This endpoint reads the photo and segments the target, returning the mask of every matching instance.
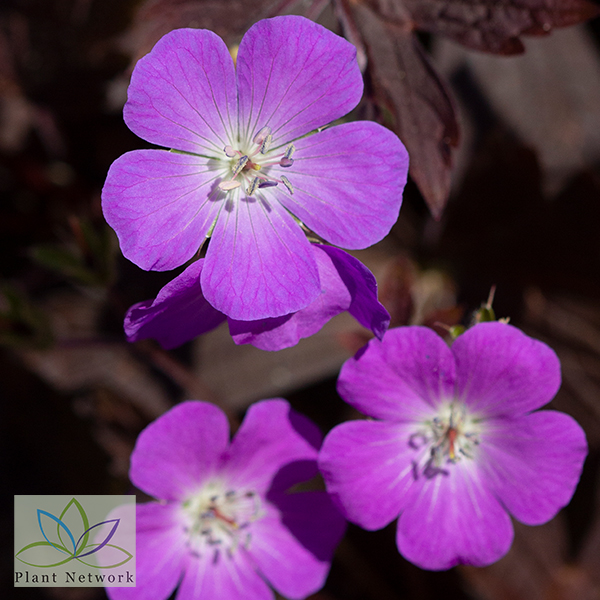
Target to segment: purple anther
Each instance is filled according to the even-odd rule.
[[[268,180],[263,180],[259,183],[258,187],[262,189],[265,188],[274,187],[278,185],[278,181]]]

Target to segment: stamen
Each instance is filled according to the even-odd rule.
[[[223,149],[227,157],[232,158],[236,155],[237,151],[230,145],[226,145]]]
[[[225,181],[219,183],[218,186],[221,190],[226,191],[232,190],[237,188],[241,186],[241,182],[231,179],[233,180],[229,180]]]
[[[268,149],[269,149],[273,139],[272,135],[269,133],[265,138],[261,145],[260,149],[260,153],[264,155],[265,154],[267,153]]]
[[[280,163],[281,166],[286,168],[292,166],[294,162],[292,157],[295,150],[295,146],[291,143],[287,148],[283,157],[281,158]]]
[[[261,128],[252,140],[254,144],[261,146],[265,140],[271,133],[272,129],[268,126],[264,126],[266,127]]]
[[[263,189],[264,188],[274,187],[278,185],[278,181],[268,180],[262,180],[259,184],[259,188]]]
[[[259,186],[259,178],[255,177],[252,181],[249,187],[247,188],[246,192],[248,196],[252,196],[253,194]]]
[[[295,193],[294,192],[294,189],[292,185],[287,178],[288,177],[282,176],[281,175],[281,180],[282,182],[290,193],[291,194]]]
[[[232,173],[232,180],[236,178],[239,173],[241,172],[246,165],[249,159],[248,155],[244,155],[240,157],[235,166]]]

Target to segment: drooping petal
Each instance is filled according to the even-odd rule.
[[[370,329],[377,338],[382,339],[389,325],[390,319],[389,313],[378,300],[376,279],[370,271],[357,259],[337,248],[329,246],[319,246],[323,252],[328,254],[339,276],[350,293],[352,299],[348,311],[363,327]]]
[[[442,339],[429,328],[415,326],[392,329],[385,334],[383,341],[373,340],[343,365],[338,382],[338,391],[344,400],[362,412],[372,417],[396,421],[418,421],[431,415],[431,407],[437,407],[443,400],[451,400],[454,392],[454,360],[451,352]]]
[[[481,435],[479,466],[485,474],[486,483],[513,516],[527,525],[539,525],[549,520],[570,501],[580,477],[587,450],[585,435],[581,427],[568,415],[553,411],[541,411],[517,418],[497,418],[486,421],[485,433]]]
[[[304,598],[322,588],[327,577],[334,551],[345,530],[345,520],[334,507],[326,492],[306,492],[305,493],[277,494],[265,508],[266,514],[252,525],[252,538],[248,551],[261,573],[280,594],[292,600]]]
[[[457,338],[452,347],[457,366],[457,398],[465,402],[471,412],[478,412],[487,416],[502,415],[516,416],[541,407],[552,399],[560,387],[560,363],[554,351],[540,341],[531,338],[516,328],[504,323],[490,322],[476,325]]]
[[[348,309],[363,326],[370,328],[377,336],[382,336],[389,323],[389,316],[386,310],[377,300],[377,285],[372,273],[356,259],[340,250],[335,248],[315,244],[311,247],[318,266],[321,289],[321,294],[308,306],[291,315],[256,321],[241,321],[229,320],[230,333],[237,344],[249,343],[264,350],[275,351],[295,345],[302,338],[309,337],[318,331],[334,316]]]
[[[208,160],[202,157],[159,150],[140,150],[124,154],[111,165],[102,193],[102,207],[105,218],[117,234],[124,256],[145,270],[170,270],[183,264],[198,251],[223,205],[223,200],[214,189],[219,180]]]
[[[220,457],[227,447],[229,439],[229,428],[227,419],[223,412],[211,403],[198,401],[187,401],[176,406],[153,422],[141,432],[131,457],[130,479],[137,487],[156,498],[170,500],[184,500],[201,486],[202,482],[212,475]]]
[[[246,321],[286,315],[308,306],[320,293],[318,271],[311,247],[302,230],[288,213],[276,202],[260,194],[248,198],[233,189],[228,203],[217,220],[207,252],[201,279],[202,290],[205,297],[216,309],[233,319]]]
[[[242,547],[233,551],[233,556],[229,556],[227,552],[216,550],[217,555],[216,559],[211,555],[200,557],[189,555],[185,571],[185,575],[176,595],[176,600],[197,600],[201,599],[222,600],[242,599],[247,600],[273,600],[274,596],[272,591],[256,571],[251,561]]]
[[[227,475],[228,484],[232,489],[249,488],[263,494],[269,489],[284,490],[296,483],[308,480],[317,473],[316,457],[322,437],[317,427],[307,418],[291,409],[289,403],[282,399],[262,400],[251,405],[223,460],[222,472]]]
[[[128,341],[133,342],[149,338],[156,339],[164,349],[171,349],[215,328],[227,318],[215,309],[205,300],[200,287],[200,275],[204,258],[193,263],[181,274],[161,289],[154,301],[148,300],[130,307],[125,317],[124,328]]]
[[[512,542],[513,530],[509,516],[486,486],[485,481],[478,477],[477,470],[464,463],[451,464],[447,474],[439,473],[430,478],[421,478],[412,491],[411,498],[407,500],[407,506],[399,518],[397,536],[398,549],[405,558],[424,569],[441,570],[460,564],[483,566],[493,563],[507,552]]]
[[[355,249],[367,247],[381,240],[397,221],[408,171],[408,154],[397,136],[383,126],[370,122],[352,122],[337,126],[296,141],[293,166],[286,168],[275,166],[270,172],[274,178],[287,177],[294,190],[290,194],[283,185],[277,188],[279,201],[308,227],[328,242],[346,248]]]
[[[138,61],[133,72],[128,92],[128,99],[124,109],[124,119],[129,128],[140,137],[156,145],[208,156],[221,156],[224,147],[232,142],[237,122],[237,96],[233,60],[224,42],[212,31],[193,29],[179,29],[166,34],[154,47],[150,53]]]
[[[298,16],[284,16],[259,21],[248,30],[240,44],[237,60],[237,71],[240,113],[239,118],[241,139],[251,139],[262,127],[269,126],[272,131],[274,148],[300,137],[345,115],[357,105],[362,95],[363,81],[356,59],[356,51],[353,45],[314,22]]]
[[[154,502],[136,505],[136,587],[108,587],[104,589],[111,600],[166,600],[174,590],[182,576],[186,561],[187,549],[184,536],[177,518],[178,503],[160,504]]]
[[[360,420],[343,423],[334,428],[326,437],[319,455],[319,468],[325,481],[328,492],[349,520],[368,530],[380,529],[396,518],[404,507],[408,491],[415,482],[413,460],[416,449],[410,446],[411,427],[404,424],[374,421]]]

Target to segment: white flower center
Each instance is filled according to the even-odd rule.
[[[442,404],[435,416],[422,422],[417,430],[410,438],[410,445],[414,448],[420,450],[420,457],[415,463],[416,471],[428,477],[446,471],[447,466],[455,463],[462,459],[474,460],[482,428],[481,420],[470,414],[464,404],[456,402]]]
[[[225,177],[217,186],[224,192],[230,191],[245,185],[246,194],[252,196],[257,189],[277,186],[280,182],[286,187],[290,194],[293,194],[293,187],[286,176],[282,176],[278,179],[267,174],[268,168],[274,165],[278,165],[286,168],[292,166],[294,161],[293,156],[295,148],[293,144],[288,145],[283,154],[269,151],[272,141],[271,127],[263,127],[254,137],[245,149],[237,149],[229,145],[222,149],[226,156],[225,163],[229,162]]]
[[[251,523],[263,516],[260,499],[257,493],[251,490],[236,491],[227,489],[222,482],[213,481],[203,487],[201,491],[183,503],[184,529],[187,536],[187,544],[193,554],[201,557],[208,554],[216,560],[221,553],[231,556],[238,547],[249,547],[251,540]]]

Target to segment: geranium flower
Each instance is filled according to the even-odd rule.
[[[228,422],[222,411],[208,402],[189,401],[176,406],[147,427],[140,435],[131,457],[130,479],[137,487],[162,501],[137,505],[136,525],[137,543],[137,584],[135,588],[108,588],[107,592],[112,600],[165,600],[179,584],[176,600],[230,600],[234,598],[253,600],[271,600],[274,596],[268,584],[287,598],[300,599],[320,589],[325,582],[333,552],[344,531],[345,523],[324,491],[291,492],[290,487],[310,479],[317,473],[316,459],[321,437],[314,424],[292,410],[285,400],[275,399],[257,402],[249,408],[243,423],[230,444]]]
[[[365,327],[371,330],[377,337],[382,338],[389,323],[389,315],[377,299],[377,283],[371,272],[355,258],[336,248],[314,244],[312,248],[319,272],[319,277],[322,293],[307,307],[295,313],[281,317],[251,321],[235,321],[213,308],[203,296],[199,281],[204,265],[204,258],[194,262],[179,276],[164,287],[154,300],[145,301],[132,306],[126,314],[124,327],[129,342],[153,337],[166,349],[170,349],[211,330],[227,319],[233,340],[238,344],[249,343],[261,349],[275,351],[295,345],[300,339],[313,335],[332,317],[347,310]]]
[[[560,364],[553,350],[504,322],[479,323],[458,337],[450,348],[430,328],[408,327],[388,330],[382,342],[374,340],[342,367],[337,390],[348,403],[375,419],[346,422],[333,429],[323,443],[319,463],[328,489],[348,519],[369,530],[380,529],[399,516],[396,539],[400,554],[420,567],[433,570],[446,569],[460,563],[482,566],[496,561],[508,551],[514,534],[509,514],[527,525],[543,524],[571,500],[587,451],[585,436],[579,425],[568,415],[549,410],[531,412],[552,400],[560,385]]]
[[[236,68],[224,42],[209,30],[179,29],[165,35],[134,69],[124,111],[125,124],[136,134],[154,144],[175,150],[139,150],[122,155],[110,168],[102,195],[104,216],[117,233],[123,254],[143,269],[170,270],[194,257],[207,237],[211,238],[200,280],[204,297],[214,308],[233,319],[248,321],[290,314],[308,306],[321,292],[318,267],[304,231],[311,230],[329,243],[351,249],[367,247],[383,238],[397,219],[409,163],[405,147],[392,132],[373,122],[350,122],[309,134],[346,114],[358,104],[364,87],[352,44],[303,17],[287,16],[264,20],[251,27],[240,43]]]

